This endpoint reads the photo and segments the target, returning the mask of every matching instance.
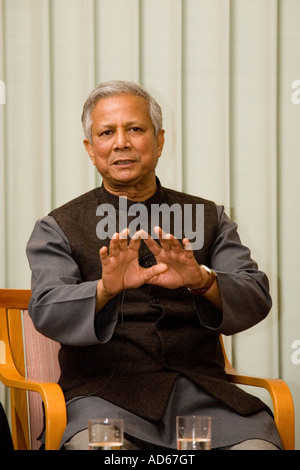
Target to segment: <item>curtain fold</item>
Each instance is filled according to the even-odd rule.
[[[248,8],[249,1],[233,1],[232,30],[231,123],[232,130],[231,149],[231,166],[232,172],[231,189],[233,218],[239,221],[239,229],[242,239],[252,250],[253,257],[259,262],[261,268],[267,272],[269,276],[273,301],[272,313],[264,323],[253,328],[250,332],[239,335],[235,340],[239,352],[238,344],[243,345],[242,352],[238,354],[237,363],[240,367],[244,364],[254,341],[259,347],[252,362],[252,373],[259,368],[267,370],[274,376],[278,375],[278,304],[277,299],[278,259],[277,250],[278,242],[277,229],[278,221],[277,198],[277,39],[277,1],[261,2],[257,1],[251,2],[251,8]]]
[[[299,368],[293,347],[300,340],[299,297],[299,245],[296,240],[300,229],[299,197],[300,104],[292,96],[295,91],[293,84],[300,79],[300,4],[298,0],[143,0],[0,0],[0,83],[6,91],[6,104],[0,102],[0,283],[2,287],[30,288],[30,273],[25,253],[26,244],[36,220],[58,206],[98,185],[101,181],[84,150],[81,123],[82,106],[90,90],[100,81],[114,79],[141,81],[158,100],[163,109],[166,145],[158,166],[158,175],[165,186],[207,198],[224,205],[226,211],[238,224],[242,241],[251,248],[253,257],[269,276],[273,303],[272,311],[265,321],[254,328],[225,341],[237,369],[250,374],[282,377],[291,386],[296,408],[296,418],[300,416]],[[300,447],[300,432],[297,426],[297,442]],[[6,397],[1,387],[2,401]]]

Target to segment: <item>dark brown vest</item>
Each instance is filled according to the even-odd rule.
[[[124,293],[124,298],[120,294],[119,319],[112,337],[107,343],[84,347],[70,347],[62,344],[59,357],[61,368],[60,384],[67,400],[77,396],[94,394],[148,419],[157,420],[162,416],[172,388],[179,375],[184,375],[242,415],[250,414],[266,407],[262,402],[227,382],[224,370],[224,361],[219,340],[219,331],[202,327],[198,314],[201,309],[209,310],[213,318],[218,318],[220,314],[203,298],[197,300],[197,311],[192,297],[185,288],[172,290],[152,285],[143,285],[139,289],[129,290]],[[109,244],[110,239],[99,239],[96,232],[97,224],[108,215],[96,216],[97,207],[102,204],[110,204],[112,215],[117,214],[117,221],[125,217],[119,210],[119,198],[107,192],[103,186],[85,194],[50,213],[58,223],[68,238],[73,256],[79,267],[83,281],[93,281],[101,278],[101,265],[98,252],[101,246]],[[158,191],[150,199],[142,203],[147,209],[149,216],[152,204],[179,204],[183,209],[185,204],[192,204],[194,209],[197,204],[204,204],[204,245],[194,253],[199,263],[210,265],[211,249],[217,233],[217,214],[215,204],[209,201],[190,196],[161,187],[158,181]],[[148,267],[157,261],[142,241],[139,256],[139,263],[144,267]],[[137,203],[127,201],[128,208]],[[174,228],[174,219],[170,227],[171,233]],[[135,217],[128,217],[129,224]],[[118,222],[115,229],[119,230]]]

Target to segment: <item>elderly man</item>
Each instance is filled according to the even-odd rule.
[[[92,91],[84,106],[82,120],[86,138],[84,144],[87,152],[103,179],[102,185],[55,210],[37,222],[26,249],[32,271],[32,297],[29,310],[37,330],[61,343],[59,358],[61,369],[60,383],[67,401],[68,423],[61,445],[68,449],[87,448],[87,420],[94,417],[123,417],[125,422],[125,449],[150,449],[176,448],[175,419],[177,415],[201,414],[213,417],[212,448],[225,449],[277,449],[282,445],[269,410],[260,400],[227,382],[219,338],[220,334],[230,335],[249,328],[265,318],[271,307],[267,277],[250,257],[249,250],[241,244],[235,225],[225,214],[223,208],[207,200],[163,188],[155,174],[156,165],[162,153],[164,142],[161,111],[156,101],[140,86],[133,83],[116,81],[101,84]]]

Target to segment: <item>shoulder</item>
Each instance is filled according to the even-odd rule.
[[[178,191],[168,188],[163,188],[165,196],[169,198],[170,200],[171,201],[178,202],[182,204],[188,203],[193,204],[202,204],[217,208],[215,202],[208,199],[203,198],[199,196],[192,195],[187,193]]]
[[[53,210],[48,214],[50,215],[54,215],[60,212],[63,212],[75,209],[80,206],[82,206],[89,205],[91,202],[100,200],[99,199],[99,188],[95,188],[95,189],[89,191],[79,196],[64,204]]]

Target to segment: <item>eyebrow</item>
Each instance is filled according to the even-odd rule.
[[[146,125],[145,121],[142,121],[138,119],[134,120],[131,120],[127,122],[126,122],[121,126],[126,128],[129,127],[145,127]],[[98,132],[104,129],[111,130],[116,128],[117,126],[116,124],[107,122],[101,122],[103,123],[99,123],[95,128],[95,132]]]
[[[132,126],[137,124],[141,122],[139,119],[135,119],[124,123],[125,127]],[[113,123],[109,123],[103,122],[105,123],[100,123],[99,126],[104,127],[111,128],[109,127],[113,127],[117,126]]]

